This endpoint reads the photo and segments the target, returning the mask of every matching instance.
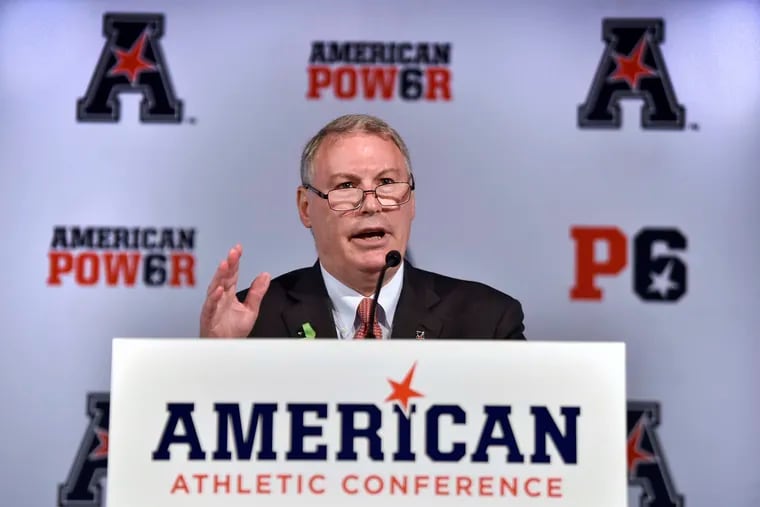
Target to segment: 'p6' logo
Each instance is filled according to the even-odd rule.
[[[687,290],[687,265],[675,252],[686,250],[687,239],[679,230],[672,228],[644,228],[633,237],[632,262],[633,289],[642,300],[650,302],[675,302],[683,297]],[[570,299],[575,300],[601,301],[603,293],[596,283],[598,277],[619,275],[629,263],[628,254],[628,237],[617,227],[603,227],[577,226],[570,229],[570,235],[575,243],[575,282],[570,291]],[[606,246],[607,251],[606,259],[599,255],[597,246]]]

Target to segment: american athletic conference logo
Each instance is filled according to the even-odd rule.
[[[646,130],[682,130],[686,127],[696,131],[700,127],[694,123],[686,124],[686,109],[678,100],[661,47],[665,39],[665,21],[658,18],[609,18],[603,20],[602,35],[605,47],[585,101],[578,106],[577,115],[578,126],[583,129],[619,129],[622,125],[621,99],[641,99],[643,103],[641,111],[641,127]]]
[[[186,460],[192,472],[179,472],[166,487],[173,496],[186,497],[230,495],[261,496],[287,494],[305,497],[336,493],[356,497],[377,495],[391,497],[420,495],[531,498],[562,498],[563,475],[555,471],[550,478],[522,474],[482,475],[435,473],[435,464],[454,463],[558,464],[573,469],[577,463],[579,406],[542,406],[485,405],[473,412],[456,403],[411,403],[412,399],[423,399],[427,396],[412,384],[417,363],[413,363],[401,381],[388,379],[391,391],[382,403],[258,402],[247,404],[220,402],[205,407],[186,401],[167,402],[166,419],[151,455],[152,461]],[[276,464],[310,462],[310,472],[203,473],[203,462],[234,460]],[[431,474],[395,472],[344,473],[331,471],[332,463],[352,463],[365,459],[372,462],[391,462],[395,464],[424,461],[430,465]],[[451,442],[439,425],[452,425],[475,428],[476,439]],[[209,441],[215,447],[204,447],[197,431],[196,418],[211,415],[216,433]],[[338,437],[332,438],[324,432],[331,419],[340,421]],[[518,414],[531,417],[530,428],[510,422]],[[424,426],[425,439],[414,438],[413,427]],[[530,453],[518,446],[518,441],[531,442]],[[280,448],[273,437],[275,426],[282,438]],[[246,433],[242,421],[249,420]],[[390,401],[392,410],[383,409]],[[551,412],[562,414],[556,419]]]
[[[76,113],[78,122],[119,122],[121,114],[121,103],[119,97],[122,93],[137,93],[142,95],[140,106],[140,121],[146,123],[180,123],[183,119],[183,103],[177,96],[171,81],[166,59],[160,42],[164,34],[165,20],[163,14],[117,13],[106,13],[103,19],[103,34],[106,39],[85,94],[77,100]]]
[[[661,421],[661,410],[659,402],[645,401],[629,401],[627,416],[628,481],[630,487],[640,489],[640,507],[682,507],[686,504],[683,495],[679,493],[672,480],[662,445],[656,433]],[[58,488],[57,507],[100,507],[104,505],[103,483],[107,475],[108,455],[108,434],[110,411],[110,395],[106,393],[90,393],[87,398],[87,426],[67,478]],[[388,399],[394,398],[401,404],[421,393],[411,388],[411,374],[396,386]],[[300,483],[300,487],[320,491],[325,486],[318,476],[312,476],[309,481]],[[240,489],[244,491],[251,488],[244,484],[241,476],[239,483],[232,484],[232,478],[216,487]],[[189,490],[191,483],[186,476],[175,480],[175,487]],[[347,480],[347,487],[354,489],[361,485],[358,477]],[[235,414],[236,410],[228,411],[224,414]],[[406,442],[404,452],[410,448]],[[396,415],[400,411],[397,404]],[[297,482],[291,487],[299,487]],[[266,415],[265,409],[261,414]],[[375,480],[378,487],[380,482]]]

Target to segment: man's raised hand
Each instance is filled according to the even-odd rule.
[[[254,325],[258,316],[261,302],[270,285],[271,277],[268,273],[261,273],[252,282],[244,302],[240,302],[236,296],[239,268],[239,262],[242,255],[242,248],[239,244],[229,251],[227,258],[220,263],[208,287],[206,299],[201,310],[200,323],[200,336],[206,338],[243,338],[247,337]]]

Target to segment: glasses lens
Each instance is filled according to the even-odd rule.
[[[352,210],[359,206],[360,203],[363,196],[362,190],[357,188],[346,188],[342,189],[337,189],[333,190],[328,193],[328,201],[331,208],[338,211],[345,210]]]
[[[395,206],[403,204],[409,200],[411,193],[411,187],[408,183],[400,182],[396,182],[378,186],[376,192],[377,198],[381,205],[388,206]]]

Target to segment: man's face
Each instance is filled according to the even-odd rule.
[[[415,212],[414,192],[408,202],[400,206],[382,207],[373,194],[367,194],[360,208],[350,211],[334,211],[328,206],[328,201],[303,188],[299,188],[298,195],[299,214],[303,224],[312,229],[319,258],[325,268],[335,276],[346,279],[351,279],[351,272],[375,273],[382,269],[387,252],[396,249],[404,256]],[[376,135],[355,133],[326,138],[315,155],[311,185],[325,194],[331,190],[339,188],[356,187],[365,190],[373,190],[380,184],[392,182],[409,182],[409,176],[403,155],[393,142]]]

